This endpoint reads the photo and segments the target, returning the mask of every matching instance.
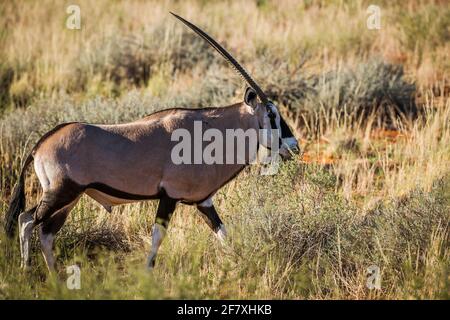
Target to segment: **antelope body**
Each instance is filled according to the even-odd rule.
[[[149,268],[154,266],[156,255],[177,202],[195,205],[207,223],[222,241],[226,235],[225,229],[214,207],[212,200],[214,193],[239,173],[248,164],[174,164],[171,160],[171,151],[177,142],[170,138],[175,129],[184,129],[193,133],[194,121],[200,121],[210,128],[216,129],[223,133],[228,129],[275,129],[281,131],[282,143],[287,141],[288,147],[295,149],[297,145],[295,138],[273,104],[267,100],[262,91],[235,60],[226,56],[251,85],[246,92],[244,102],[223,108],[187,109],[177,108],[160,111],[134,122],[114,125],[98,125],[82,123],[68,123],[60,125],[42,137],[26,158],[18,183],[15,188],[6,218],[6,231],[11,237],[18,220],[23,268],[30,265],[29,244],[33,229],[39,227],[42,251],[49,270],[53,270],[55,262],[52,250],[54,237],[63,225],[70,211],[84,193],[98,202],[109,212],[114,205],[159,198],[159,203],[152,235],[152,246],[148,263]],[[24,212],[25,204],[24,182],[26,169],[34,159],[34,168],[43,190],[42,197],[36,207]],[[180,17],[176,16],[206,40],[220,52],[224,49],[195,26]],[[268,141],[259,142],[267,147]],[[257,101],[258,95],[263,103]]]

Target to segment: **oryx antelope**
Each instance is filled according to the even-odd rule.
[[[289,150],[298,150],[297,141],[275,106],[240,64],[219,44],[199,28],[177,15],[172,14],[205,40],[231,64],[249,85],[245,94],[244,102],[225,107],[197,109],[175,108],[157,112],[135,122],[113,125],[100,125],[75,122],[60,124],[41,138],[28,155],[24,163],[7,212],[5,230],[12,237],[18,220],[22,265],[25,269],[30,263],[30,240],[33,229],[38,228],[43,256],[50,271],[54,269],[55,261],[52,249],[55,235],[62,227],[69,213],[84,193],[98,202],[110,213],[112,206],[151,199],[160,199],[152,232],[152,245],[147,265],[153,268],[158,249],[163,239],[172,214],[178,202],[195,205],[206,222],[219,239],[223,240],[226,234],[224,226],[213,205],[212,198],[215,192],[236,176],[247,164],[172,164],[171,151],[175,143],[171,139],[171,132],[179,128],[192,131],[194,121],[201,121],[209,127],[223,132],[227,129],[272,129],[281,133],[277,142],[280,148],[280,154],[286,156],[290,154]],[[36,206],[24,212],[25,204],[24,182],[26,168],[34,161],[35,171],[43,190],[42,197]],[[270,149],[270,135],[258,143]]]

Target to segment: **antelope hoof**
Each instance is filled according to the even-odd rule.
[[[227,233],[224,225],[222,224],[221,224],[218,231],[216,232],[216,236],[218,240],[219,240],[222,245],[225,245],[225,241],[227,236]]]
[[[155,266],[156,258],[154,257],[152,257],[148,259],[147,268],[147,270],[151,271],[152,270],[156,267]]]
[[[32,264],[28,263],[21,262],[21,266],[20,266],[23,272],[27,272],[31,271],[31,265]]]

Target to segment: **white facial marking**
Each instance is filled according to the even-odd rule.
[[[277,107],[271,103],[267,105],[259,104],[259,113],[262,118],[260,123],[259,138],[259,143],[265,147],[269,149],[273,147],[272,141],[278,145],[278,139],[281,135],[280,124],[280,116]],[[272,125],[273,120],[269,116],[270,111],[275,117],[274,119],[276,128],[273,130]],[[274,134],[275,131],[277,135],[276,137],[272,137]]]
[[[270,107],[271,111],[277,115],[278,115],[278,112],[276,108],[273,104],[269,104],[269,109]]]
[[[218,238],[222,245],[224,245],[227,233],[224,225],[222,224],[221,224],[219,229],[216,233],[216,237]]]

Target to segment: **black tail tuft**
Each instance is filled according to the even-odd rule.
[[[32,159],[31,155],[27,157],[27,158],[20,174],[19,180],[14,188],[12,196],[10,201],[8,210],[5,216],[5,231],[8,237],[12,238],[14,235],[20,213],[24,211],[26,203],[25,194],[25,172],[27,167]]]
[[[24,179],[23,175],[21,175],[17,184],[15,187],[10,201],[8,210],[5,217],[5,231],[7,235],[11,238],[14,236],[18,218],[19,214],[24,211],[25,207],[25,196],[24,183]]]

